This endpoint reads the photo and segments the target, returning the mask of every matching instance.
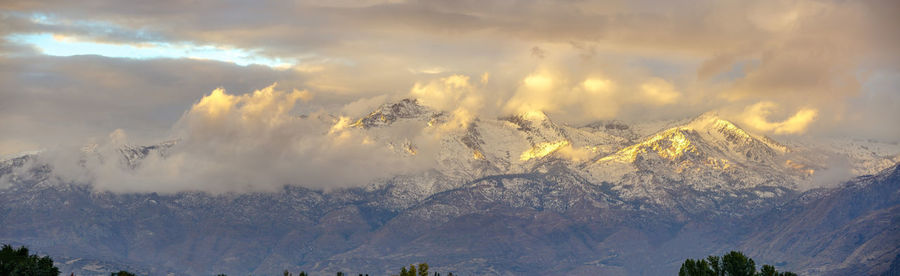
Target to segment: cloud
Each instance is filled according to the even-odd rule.
[[[482,88],[470,82],[470,77],[463,75],[453,75],[431,81],[427,83],[416,83],[410,91],[410,95],[414,98],[418,99],[422,104],[441,111],[448,111],[451,117],[448,123],[442,124],[442,128],[449,130],[464,129],[481,113],[484,106],[484,92]],[[488,80],[488,74],[483,74],[481,84],[486,84]]]
[[[539,47],[536,46],[531,49],[531,55],[539,59],[543,59],[546,55],[546,52],[542,49]]]
[[[646,101],[656,105],[667,105],[676,103],[680,96],[679,92],[675,90],[674,86],[670,83],[663,79],[658,78],[654,78],[640,85],[643,96]]]
[[[801,184],[801,189],[805,190],[815,188],[830,188],[837,187],[845,181],[859,175],[852,172],[852,168],[853,166],[847,156],[836,154],[826,156],[824,167],[815,171],[810,181],[804,184]]]
[[[66,144],[79,145],[93,139],[102,139],[114,129],[121,128],[130,134],[133,143],[142,144],[154,143],[166,139],[167,132],[184,111],[190,108],[193,101],[217,87],[225,87],[233,91],[253,91],[253,87],[262,87],[277,81],[284,86],[302,88],[308,79],[305,75],[257,66],[244,67],[226,63],[210,61],[161,59],[145,60],[119,59],[94,56],[55,57],[43,56],[0,57],[0,81],[5,84],[0,93],[0,140],[28,141],[33,147],[24,150],[52,148]],[[320,94],[315,97],[318,105],[343,105],[343,99],[332,94]]]
[[[91,182],[95,189],[117,192],[153,192],[170,193],[188,190],[218,193],[225,192],[276,191],[286,185],[297,185],[315,189],[333,189],[364,186],[377,179],[413,172],[430,167],[431,161],[429,157],[406,156],[386,145],[378,139],[406,141],[424,148],[429,147],[418,130],[406,128],[404,133],[381,133],[375,138],[355,128],[347,128],[346,117],[338,119],[319,113],[301,117],[295,113],[296,104],[308,95],[303,91],[280,91],[273,85],[247,94],[233,95],[220,88],[203,97],[187,111],[171,129],[172,137],[177,138],[177,143],[162,154],[150,154],[132,169],[116,157],[120,155],[119,149],[130,144],[124,130],[116,130],[89,150],[83,168],[78,168],[71,153],[61,150],[47,156],[56,170],[66,178]]]
[[[4,140],[0,140],[0,161],[6,156],[14,155],[19,153],[37,149],[39,148],[39,145],[31,142],[13,139],[8,139]]]
[[[219,86],[234,92],[246,92],[275,83],[309,93],[295,101],[293,114],[312,117],[336,114],[325,123],[306,121],[292,123],[326,134],[341,117],[357,118],[388,100],[413,96],[452,115],[457,128],[477,117],[488,118],[538,110],[546,112],[556,121],[575,125],[600,119],[677,119],[717,109],[732,110],[741,123],[745,109],[766,101],[769,105],[746,111],[757,131],[785,134],[840,134],[900,141],[894,119],[900,102],[897,98],[900,39],[896,34],[898,6],[894,1],[697,1],[689,5],[640,1],[625,4],[603,1],[314,1],[223,4],[215,1],[126,3],[118,1],[25,1],[0,2],[0,83],[0,151],[52,148],[105,141],[109,132],[120,128],[127,132],[129,144],[149,144],[169,138],[173,132],[188,129],[185,122],[201,118],[202,113],[184,114],[195,101]],[[33,45],[9,39],[16,34],[46,34],[117,45],[145,45],[155,43],[210,46],[238,50],[267,58],[297,61],[292,70],[276,70],[262,66],[235,66],[226,62],[180,59],[132,59],[97,56],[48,57],[36,52]],[[220,113],[232,123],[223,125],[205,124],[211,131],[241,122],[230,116],[245,104],[244,95],[221,92],[230,109]],[[352,132],[337,131],[333,134],[357,142],[366,138]],[[261,122],[265,115],[245,113],[249,121]]]
[[[512,95],[499,100],[506,115],[530,113],[539,111],[548,113],[555,119],[565,122],[577,124],[623,116],[622,110],[654,108],[656,114],[665,114],[678,109],[673,107],[679,104],[683,106],[689,103],[682,100],[682,96],[673,83],[662,78],[649,76],[643,73],[607,73],[607,70],[598,69],[581,71],[569,69],[558,61],[541,67],[522,78]],[[666,111],[665,106],[673,106]]]
[[[556,111],[571,98],[570,95],[565,95],[567,91],[563,90],[564,81],[547,70],[543,70],[531,74],[524,77],[516,92],[506,103],[504,109],[507,112],[513,114],[520,114],[538,111]]]
[[[742,121],[749,126],[757,130],[777,134],[799,134],[805,132],[810,124],[814,122],[818,115],[818,110],[810,108],[801,108],[788,118],[782,121],[771,122],[768,118],[778,106],[772,102],[760,102],[747,107],[742,115]]]

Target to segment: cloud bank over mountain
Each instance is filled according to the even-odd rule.
[[[170,153],[169,158],[203,167],[191,173],[247,182],[285,182],[281,176],[316,175],[325,166],[339,164],[366,177],[346,173],[340,183],[353,183],[387,174],[370,157],[390,155],[361,143],[335,144],[342,140],[361,141],[366,137],[347,129],[333,129],[343,118],[359,118],[385,102],[411,97],[436,110],[447,112],[450,121],[432,133],[410,126],[403,135],[416,138],[423,156],[442,132],[459,131],[475,119],[541,112],[564,124],[577,125],[608,119],[635,121],[685,118],[713,110],[755,133],[779,136],[848,136],[900,142],[900,129],[891,126],[900,114],[900,39],[894,29],[900,7],[895,1],[698,1],[684,2],[626,1],[308,1],[227,5],[215,2],[127,3],[101,1],[16,1],[0,4],[0,81],[0,156],[36,149],[79,148],[85,144],[110,144],[108,134],[120,128],[131,144],[147,145],[178,138],[184,146]],[[188,173],[174,167],[153,168],[147,160],[145,173],[181,179]],[[232,166],[279,171],[278,176],[232,175]],[[281,162],[258,160],[262,153],[279,156]],[[415,171],[428,161],[395,166]],[[290,161],[309,165],[289,167]],[[262,104],[267,112],[254,111]]]
[[[169,193],[182,191],[233,192],[262,191],[277,191],[287,184],[326,190],[363,186],[377,179],[416,172],[433,167],[435,138],[421,128],[401,126],[376,132],[366,132],[348,126],[346,117],[336,117],[320,112],[300,116],[295,113],[295,105],[312,97],[308,91],[280,91],[273,85],[247,94],[233,95],[220,88],[203,97],[188,110],[169,131],[172,140],[135,158],[129,150],[141,151],[140,146],[132,145],[123,129],[114,130],[107,138],[85,147],[79,152],[67,147],[53,149],[39,157],[49,163],[64,179],[93,184],[96,189],[117,192],[156,192]],[[404,154],[407,149],[400,145],[388,147],[376,139],[391,139],[415,144],[415,154]]]

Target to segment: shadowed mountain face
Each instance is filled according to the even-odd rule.
[[[893,166],[876,175],[860,177],[835,189],[810,191],[788,204],[779,207],[762,216],[754,231],[742,244],[748,251],[774,260],[792,260],[797,267],[811,267],[808,271],[813,274],[848,275],[878,275],[887,270],[893,264],[898,262],[896,257],[900,254],[900,182],[900,166]]]
[[[772,263],[783,269],[812,274],[879,274],[899,265],[900,177],[897,164],[873,176],[859,177],[835,188],[802,191],[797,188],[820,166],[769,138],[748,133],[729,122],[708,114],[645,136],[632,133],[624,122],[603,128],[558,126],[541,113],[494,120],[476,120],[467,128],[443,139],[438,168],[416,175],[399,176],[365,187],[322,192],[289,185],[279,192],[211,195],[197,192],[170,194],[112,194],[61,178],[35,154],[0,162],[0,178],[8,184],[0,190],[0,242],[23,244],[54,257],[63,271],[86,276],[125,268],[147,274],[277,274],[287,270],[331,274],[335,272],[385,274],[409,263],[428,262],[434,270],[474,275],[532,275],[547,274],[658,275],[675,274],[684,259],[717,254],[734,249],[744,250],[760,263]],[[388,127],[399,121],[421,122],[424,128],[446,116],[418,105],[413,99],[383,106],[353,125],[361,131]],[[177,141],[146,147],[129,147],[121,151],[123,168],[139,168],[141,158],[178,146]],[[394,146],[404,142],[380,141]]]

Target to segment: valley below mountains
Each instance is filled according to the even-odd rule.
[[[683,120],[644,122],[600,121],[582,126],[559,124],[540,111],[495,119],[477,118],[458,129],[442,131],[433,168],[378,179],[365,186],[324,190],[289,184],[276,192],[210,193],[189,190],[173,193],[115,193],[97,189],[88,181],[64,178],[42,153],[27,153],[0,161],[0,242],[28,247],[53,257],[64,274],[99,275],[123,269],[149,275],[272,275],[303,270],[314,275],[331,275],[338,271],[351,274],[386,275],[412,263],[427,262],[433,270],[468,275],[676,275],[683,260],[741,250],[758,261],[803,275],[897,275],[900,263],[900,145],[850,139],[781,141],[749,132],[711,112]],[[425,154],[430,150],[392,128],[438,128],[451,122],[451,115],[429,109],[411,98],[383,105],[360,119],[309,115],[303,120],[318,120],[364,134],[402,158]],[[115,162],[125,170],[139,170],[147,157],[163,159],[183,146],[177,140],[154,145],[121,147],[113,157],[83,149],[83,157]]]

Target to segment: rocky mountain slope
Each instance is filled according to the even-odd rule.
[[[898,253],[896,212],[899,187],[894,153],[847,155],[854,164],[866,162],[869,170],[888,168],[876,176],[865,176],[834,188],[806,189],[828,165],[812,147],[799,142],[781,143],[749,132],[711,113],[690,120],[656,123],[661,129],[649,131],[647,126],[616,122],[599,122],[581,127],[558,124],[539,111],[495,119],[477,118],[461,128],[442,132],[434,169],[377,181],[368,186],[326,192],[288,185],[276,193],[209,194],[191,191],[174,194],[116,194],[94,190],[90,184],[62,178],[37,153],[0,161],[0,242],[23,244],[59,259],[60,265],[84,276],[124,267],[147,274],[277,274],[286,269],[330,274],[336,272],[386,274],[405,264],[426,261],[438,270],[471,275],[528,275],[551,274],[658,275],[675,273],[682,260],[740,248],[761,261],[779,262],[778,267],[811,274],[878,273],[888,270]],[[413,138],[387,134],[392,127],[415,125],[424,129],[443,127],[451,117],[408,99],[382,106],[349,124],[354,130],[366,133],[399,155],[415,155],[421,148]],[[126,146],[110,159],[119,160],[125,170],[139,168],[142,159],[153,154],[164,156],[178,141],[148,146]]]
[[[817,275],[879,275],[893,265],[900,265],[900,194],[900,166],[895,165],[875,175],[859,177],[836,188],[809,191],[790,203],[774,209],[762,217],[761,226],[755,226],[755,231],[743,243],[750,251],[773,260],[784,259],[794,260],[794,266],[805,268],[804,272]]]

